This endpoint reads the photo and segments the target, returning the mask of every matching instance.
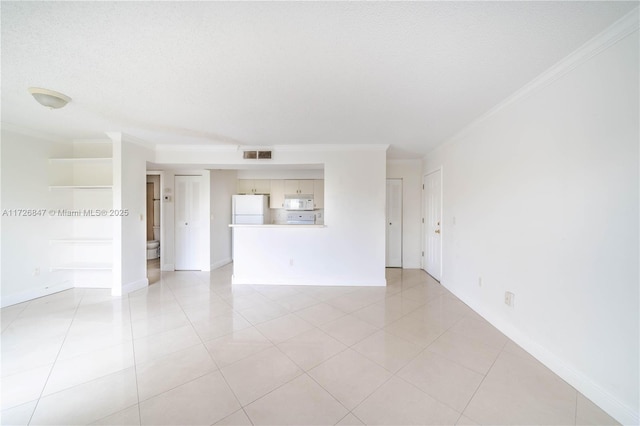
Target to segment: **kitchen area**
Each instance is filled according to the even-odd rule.
[[[294,226],[303,225],[324,225],[324,179],[238,179],[238,187],[237,194],[232,196],[232,225],[290,225]]]
[[[324,179],[313,178],[303,179],[244,179],[239,176],[237,183],[237,193],[232,195],[231,206],[232,251],[234,272],[233,284],[263,284],[267,283],[256,278],[256,267],[261,272],[260,276],[268,276],[276,270],[286,268],[287,274],[279,274],[278,284],[294,284],[304,281],[305,273],[314,260],[308,253],[313,250],[313,244],[307,243],[305,248],[299,246],[304,241],[322,240],[322,232],[325,228],[324,215]]]
[[[186,270],[211,271],[232,263],[234,285],[283,285],[378,286],[385,285],[385,220],[386,146],[328,146],[323,145],[299,148],[277,147],[271,160],[243,160],[241,151],[228,149],[208,150],[185,154],[170,150],[157,152],[155,169],[162,170],[164,238],[161,263],[163,271]],[[191,202],[180,204],[181,176],[198,176],[197,183],[189,193],[198,197]],[[256,211],[233,208],[234,197],[260,195]],[[180,223],[187,223],[196,242],[181,242],[177,239]],[[180,269],[175,262],[181,258],[192,259],[194,264]],[[183,217],[183,207],[189,206],[191,218]],[[246,217],[255,214],[261,218]]]

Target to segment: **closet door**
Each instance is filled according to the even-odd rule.
[[[175,270],[200,270],[200,229],[202,224],[200,192],[201,187],[201,176],[175,176]]]

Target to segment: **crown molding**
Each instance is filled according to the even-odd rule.
[[[296,152],[324,152],[331,151],[335,152],[356,151],[385,151],[389,148],[390,144],[310,144],[306,145],[276,145],[273,147],[273,151]]]
[[[120,132],[104,132],[113,142],[126,142],[134,144],[146,149],[153,151],[155,151],[156,147],[155,145],[151,143],[130,135],[126,133]]]
[[[387,159],[387,164],[400,164],[398,165],[407,164],[421,164],[423,160],[421,158],[405,159],[395,159],[391,158],[393,159]]]
[[[603,31],[585,43],[580,47],[522,87],[485,113],[473,121],[443,143],[432,150],[422,158],[427,158],[431,153],[440,148],[464,137],[480,124],[510,105],[522,100],[548,86],[569,72],[573,70],[592,58],[640,29],[640,7],[636,7]]]
[[[157,152],[236,152],[241,150],[241,146],[233,144],[217,145],[201,145],[187,144],[183,145],[179,144],[159,144],[154,147]]]
[[[276,152],[318,152],[337,151],[341,152],[348,151],[385,151],[389,148],[389,144],[320,144],[298,145],[284,145],[262,146],[240,145],[188,145],[166,144],[160,144],[155,146],[155,150],[159,152],[237,152],[247,150],[270,150]]]
[[[130,135],[130,134],[123,133],[122,136],[123,141],[129,142],[149,150],[154,151],[155,151],[156,145],[147,141],[138,138]]]
[[[72,139],[69,141],[75,144],[98,144],[111,143],[113,142],[110,138],[106,137],[104,138],[90,138],[76,139]]]

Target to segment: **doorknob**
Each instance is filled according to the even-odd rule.
[[[440,234],[440,230],[438,229],[434,231],[435,233]]]

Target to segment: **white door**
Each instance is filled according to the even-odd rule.
[[[386,190],[386,267],[402,267],[402,179],[387,179]]]
[[[202,223],[200,199],[201,180],[201,176],[175,176],[175,270],[201,270],[199,259],[200,249],[200,230]]]
[[[423,269],[438,281],[440,280],[442,271],[441,258],[442,247],[441,242],[442,230],[441,207],[442,200],[441,171],[438,170],[425,176],[423,181],[424,207],[424,215],[423,219],[424,225],[424,238]]]

